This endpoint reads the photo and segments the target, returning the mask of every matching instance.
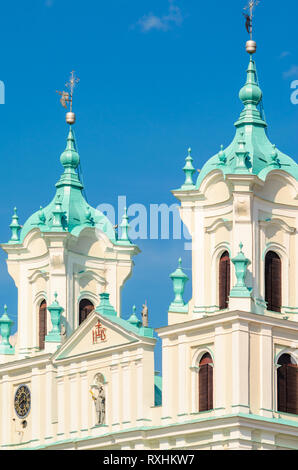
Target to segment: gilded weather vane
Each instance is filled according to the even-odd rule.
[[[253,41],[253,23],[254,11],[255,7],[259,4],[261,0],[249,0],[249,1],[248,5],[244,8],[245,11],[249,11],[249,15],[248,13],[243,13],[244,17],[246,18],[246,22],[245,26],[247,31],[250,36],[250,40],[246,42],[246,49],[249,54],[253,54],[256,52],[257,46],[255,41]]]
[[[68,91],[57,91],[57,93],[61,96],[60,101],[61,104],[66,110],[69,104],[69,111],[66,115],[66,122],[70,124],[74,124],[75,120],[75,115],[72,110],[73,102],[73,95],[74,89],[76,85],[79,81],[79,78],[76,77],[74,71],[72,71],[71,74],[69,81],[67,82],[65,86],[70,90]]]
[[[250,35],[250,39],[252,40],[253,28],[253,13],[255,8],[260,2],[260,0],[250,0],[248,4],[244,9],[244,10],[248,11],[249,9],[249,14],[245,13],[243,13],[246,19],[246,27],[247,31]]]

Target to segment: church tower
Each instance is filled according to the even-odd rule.
[[[20,355],[27,356],[43,350],[47,352],[53,349],[46,338],[51,328],[51,319],[47,309],[56,294],[60,305],[65,309],[60,319],[67,338],[99,303],[99,294],[107,291],[110,295],[110,301],[120,317],[121,309],[121,290],[124,283],[131,275],[133,263],[132,259],[139,251],[137,247],[131,243],[127,235],[127,215],[123,215],[122,233],[119,237],[108,218],[102,213],[88,204],[83,195],[83,185],[79,178],[77,170],[80,160],[76,147],[73,125],[70,125],[65,149],[59,158],[64,171],[56,184],[56,192],[50,204],[31,215],[22,228],[19,224],[16,210],[11,225],[12,235],[9,242],[1,245],[8,255],[8,269],[18,289],[18,330],[17,351]]]
[[[298,404],[298,191],[298,164],[269,141],[267,127],[261,107],[262,93],[258,81],[253,54],[256,50],[256,43],[248,40],[247,49],[250,56],[245,83],[238,94],[244,107],[235,125],[236,131],[232,142],[226,149],[218,143],[219,152],[207,161],[194,182],[193,177],[195,172],[190,148],[184,169],[186,179],[181,188],[172,192],[181,203],[180,214],[192,237],[192,299],[186,304],[182,297],[187,278],[181,265],[171,276],[174,284],[175,298],[169,309],[168,326],[157,330],[163,341],[163,419],[169,424],[175,421],[185,422],[194,419],[201,420],[202,438],[197,437],[203,448],[219,448],[297,448]],[[176,383],[177,394],[171,393]]]
[[[236,131],[232,142],[226,149],[218,143],[219,151],[206,162],[195,182],[193,160],[190,148],[183,168],[186,182],[172,194],[181,202],[180,214],[192,237],[192,299],[185,303],[184,290],[188,277],[184,272],[181,257],[177,268],[170,276],[173,282],[174,298],[169,308],[167,326],[156,330],[162,341],[163,377],[154,372],[154,332],[148,323],[148,307],[144,304],[141,322],[135,306],[128,320],[121,315],[121,289],[132,272],[133,258],[139,250],[128,238],[128,218],[125,210],[119,236],[104,214],[89,205],[83,195],[83,186],[78,173],[79,158],[73,128],[75,118],[72,111],[66,115],[70,126],[66,147],[60,158],[63,172],[56,185],[56,193],[48,206],[37,210],[21,228],[16,209],[11,224],[11,239],[1,247],[8,253],[8,269],[18,288],[18,334],[15,346],[10,335],[12,322],[6,306],[0,320],[0,449],[50,449],[147,450],[298,449],[298,164],[270,142],[261,103],[262,96],[253,55],[256,51],[256,42],[249,40],[246,47],[250,56],[244,85],[239,94],[243,109],[235,125]]]
[[[36,211],[21,228],[16,209],[10,226],[12,234],[9,242],[1,245],[8,255],[8,269],[18,289],[18,327],[16,344],[10,335],[12,323],[6,306],[0,320],[0,449],[56,448],[77,447],[76,441],[95,449],[94,438],[101,446],[108,446],[101,437],[145,425],[154,405],[162,400],[155,389],[154,358],[155,337],[153,329],[148,326],[148,312],[144,305],[143,322],[139,320],[135,306],[129,317],[123,318],[121,310],[121,289],[133,270],[133,258],[140,250],[128,238],[129,223],[126,208],[121,222],[119,234],[105,215],[88,204],[84,196],[78,169],[80,158],[77,150],[73,128],[75,116],[72,110],[65,115],[69,126],[66,148],[59,158],[64,171],[56,184],[56,192],[50,204]]]

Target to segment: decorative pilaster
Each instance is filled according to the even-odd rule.
[[[260,347],[259,377],[260,391],[260,415],[269,418],[273,417],[274,400],[273,399],[273,391],[275,387],[273,387],[274,379],[272,364],[272,359],[274,354],[273,349],[273,335],[272,326],[265,325],[263,324],[260,329],[259,339]]]
[[[135,361],[136,372],[137,388],[137,400],[136,415],[137,421],[140,425],[143,424],[143,419],[145,418],[144,411],[144,364],[142,359],[139,359]]]
[[[88,365],[87,361],[83,361],[81,365],[80,378],[80,405],[81,403],[80,410],[80,421],[81,435],[82,437],[88,435],[89,423],[89,406],[90,397],[88,385],[88,377],[87,373],[88,369]]]
[[[69,379],[70,401],[70,433],[72,436],[76,434],[77,434],[79,428],[78,424],[79,418],[79,414],[78,403],[80,403],[79,398],[79,383],[78,379],[79,377],[77,373],[73,370],[72,369]]]
[[[48,308],[49,311],[51,316],[51,320],[53,327],[50,333],[46,336],[45,340],[46,342],[55,343],[61,343],[61,315],[64,310],[59,304],[57,300],[57,298],[58,294],[56,293],[53,295],[55,296],[55,300],[54,301]]]
[[[226,407],[226,378],[230,372],[229,367],[227,367],[226,361],[225,350],[226,346],[225,339],[226,339],[224,326],[220,325],[215,327],[214,348],[215,362],[216,366],[214,369],[214,382],[215,388],[214,402],[215,415],[222,415],[223,411]]]
[[[12,402],[13,400],[12,385],[10,381],[10,375],[4,373],[1,378],[0,384],[1,388],[1,399],[0,404],[1,422],[0,427],[1,425],[1,445],[3,450],[4,446],[8,446],[11,442],[12,430],[15,429],[15,425],[12,420],[11,412],[13,404]]]
[[[45,400],[46,404],[45,409],[46,416],[45,423],[45,437],[48,443],[53,441],[54,425],[53,427],[54,415],[54,411],[55,389],[54,385],[56,378],[54,367],[51,363],[46,366],[45,372],[46,390]]]
[[[7,313],[7,307],[5,304],[4,309],[4,313],[0,319],[0,334],[2,338],[2,340],[0,346],[0,354],[6,355],[10,355],[15,354],[15,348],[10,344],[9,340],[12,326],[14,323],[9,317]]]
[[[15,206],[14,211],[14,213],[12,217],[12,221],[10,225],[10,227],[12,234],[10,239],[9,242],[13,243],[19,242],[20,239],[19,234],[21,227],[18,221],[19,219],[18,215],[17,214],[17,209]]]
[[[57,391],[57,412],[58,422],[57,431],[57,435],[61,437],[65,432],[66,419],[65,421],[66,414],[66,407],[65,396],[66,398],[65,389],[65,385],[64,378],[65,374],[64,367],[62,366],[58,366],[57,377],[56,375]]]
[[[170,304],[169,311],[171,312],[184,313],[188,313],[188,305],[184,303],[183,296],[186,282],[189,280],[188,276],[183,272],[182,267],[182,262],[181,257],[178,262],[178,267],[175,272],[173,272],[170,276],[173,282],[173,287],[175,298],[171,305]]]
[[[111,405],[112,403],[112,422],[113,430],[117,431],[120,427],[120,403],[121,397],[119,392],[120,388],[120,378],[119,359],[119,355],[115,353],[112,357],[112,364],[110,367],[111,378],[112,398]]]
[[[41,382],[40,375],[41,373],[39,367],[33,367],[31,375],[31,389],[32,401],[33,405],[30,413],[31,423],[32,423],[31,428],[31,437],[32,441],[39,441],[41,437],[41,429],[42,411],[42,407],[40,398],[41,392]]]
[[[180,335],[178,339],[178,420],[181,421],[185,420],[185,416],[187,416],[189,411],[188,395],[188,387],[187,352],[187,339],[186,335]]]
[[[170,424],[173,418],[173,399],[174,401],[173,392],[173,384],[175,384],[174,377],[174,370],[173,370],[176,366],[171,359],[171,343],[168,337],[162,340],[162,355],[163,373],[162,384],[163,382],[162,403],[162,422],[165,424]]]
[[[125,428],[130,426],[131,420],[131,402],[132,398],[131,389],[131,380],[132,382],[131,373],[131,366],[130,362],[126,362],[121,364],[122,370],[122,423]]]
[[[249,386],[250,382],[249,377],[249,372],[250,368],[249,363],[250,339],[248,322],[237,320],[232,325],[232,355],[233,359],[232,364],[232,407],[233,413],[250,413],[249,390],[250,390]]]

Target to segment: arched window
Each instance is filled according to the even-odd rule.
[[[90,300],[86,299],[82,299],[80,302],[79,307],[79,324],[81,324],[94,309],[94,305],[93,304]]]
[[[230,291],[230,257],[227,251],[222,254],[220,259],[219,266],[219,306],[220,310],[227,309],[228,307]]]
[[[278,407],[278,411],[283,412],[294,414],[298,414],[298,369],[297,365],[293,363],[290,354],[283,354],[279,359],[278,364],[279,366],[277,370],[277,391]]]
[[[265,299],[267,303],[267,309],[271,311],[277,312],[281,312],[282,298],[282,266],[280,257],[273,251],[269,251],[266,256],[265,261]]]
[[[202,358],[199,365],[199,411],[201,412],[211,410],[213,409],[213,362],[211,357],[209,353],[205,353]]]
[[[47,333],[47,305],[46,300],[43,300],[40,305],[39,310],[39,347],[42,351],[45,347],[45,337]]]

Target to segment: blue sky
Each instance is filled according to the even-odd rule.
[[[81,80],[75,96],[75,109],[77,113],[76,133],[89,203],[94,206],[104,202],[116,205],[118,195],[126,195],[128,204],[175,203],[170,190],[180,186],[184,178],[182,170],[188,146],[192,147],[195,166],[200,169],[207,159],[219,150],[221,144],[228,145],[235,134],[233,125],[242,109],[237,93],[244,82],[248,56],[245,51],[246,34],[242,12],[246,1],[154,0],[88,0],[84,2],[71,0],[21,0],[2,3],[0,36],[2,44],[0,78],[6,85],[6,104],[0,106],[1,131],[0,152],[2,165],[1,178],[1,241],[8,241],[13,207],[17,205],[21,224],[41,205],[47,205],[54,193],[54,185],[62,172],[59,157],[64,148],[67,131],[64,114],[55,91],[63,88],[71,70],[75,70]],[[255,24],[255,38],[258,42],[257,65],[271,141],[297,161],[298,128],[298,107],[290,103],[291,82],[298,79],[297,0],[287,0],[286,5],[276,0],[263,0],[256,11]],[[151,326],[158,327],[166,324],[168,306],[173,296],[169,275],[176,267],[180,255],[190,276],[191,257],[189,252],[184,252],[184,241],[165,240],[139,241],[142,252],[135,260],[134,273],[123,291],[123,316],[128,316],[134,303],[140,311],[144,299],[148,300]],[[17,306],[16,289],[7,272],[4,253],[0,256],[0,305],[8,304],[10,314],[15,317]],[[161,367],[159,346],[157,357],[157,369]],[[186,291],[187,300],[191,294],[190,281]]]

